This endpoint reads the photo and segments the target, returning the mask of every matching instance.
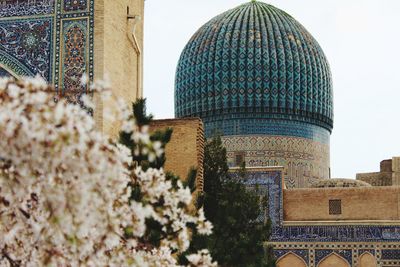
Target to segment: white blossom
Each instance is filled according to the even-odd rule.
[[[212,226],[205,218],[202,209],[198,213],[190,211],[191,191],[180,184],[176,191],[162,169],[148,169],[144,171],[138,166],[132,170],[131,150],[111,140],[97,131],[93,118],[78,106],[69,104],[63,98],[54,103],[54,89],[48,86],[41,77],[18,80],[0,78],[0,266],[172,266],[178,265],[173,253],[189,248],[191,232],[187,225],[194,224],[199,233],[210,234]],[[137,152],[151,159],[163,153],[160,143],[151,143],[147,127],[138,127],[126,104],[121,104],[118,117],[121,121],[122,130],[131,135],[133,140],[143,145]],[[158,247],[149,247],[139,239],[146,233],[146,220],[150,218],[160,223],[165,234]],[[216,266],[206,250],[189,256],[190,266]],[[139,185],[142,201],[130,200],[131,192],[130,182]],[[91,86],[94,92],[109,92],[108,82],[98,82]],[[128,229],[131,237],[125,237]]]

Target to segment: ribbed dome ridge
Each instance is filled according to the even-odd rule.
[[[198,116],[204,118],[238,114],[254,118],[288,119],[312,123],[323,127],[331,131],[333,126],[333,97],[331,75],[328,62],[320,46],[307,30],[287,13],[263,2],[250,2],[228,11],[214,18],[199,29],[187,44],[179,60],[176,77],[175,110],[177,117]]]

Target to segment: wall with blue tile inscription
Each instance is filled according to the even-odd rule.
[[[351,222],[339,221],[330,223],[318,222],[299,222],[295,225],[288,225],[284,220],[283,215],[285,207],[283,200],[283,168],[248,168],[245,184],[249,189],[255,190],[261,196],[268,195],[268,207],[264,208],[269,211],[260,215],[265,221],[269,217],[272,222],[272,234],[268,244],[273,245],[276,258],[281,259],[292,253],[305,261],[309,267],[318,267],[324,260],[333,255],[335,255],[347,262],[348,266],[359,266],[361,258],[365,255],[372,256],[376,262],[377,266],[400,266],[400,223],[395,221],[389,222],[367,222],[360,221]],[[282,267],[293,267],[291,266],[279,266]],[[233,174],[234,177],[239,174]],[[301,205],[301,199],[298,204]]]

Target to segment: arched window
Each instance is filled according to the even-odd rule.
[[[351,267],[349,263],[346,260],[335,253],[333,253],[323,259],[318,265],[318,267]]]
[[[300,267],[307,267],[307,265],[303,259],[291,252],[290,252],[286,254],[279,259],[278,259],[277,263],[277,267],[295,267],[293,266]]]
[[[362,254],[359,259],[359,267],[377,267],[376,259],[375,258],[371,253],[367,252],[366,252]]]

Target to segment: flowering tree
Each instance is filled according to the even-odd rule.
[[[39,78],[20,80],[0,79],[0,266],[178,266],[173,253],[182,253],[189,247],[192,225],[199,234],[210,234],[212,225],[205,219],[202,209],[195,214],[189,208],[192,198],[190,190],[178,182],[178,187],[172,185],[165,175],[162,169],[142,168],[133,164],[130,150],[96,131],[93,118],[77,105],[69,104],[64,100],[54,101],[54,90]],[[131,135],[132,140],[140,145],[134,153],[146,157],[151,161],[163,152],[159,144],[150,142],[146,127],[138,127],[126,104],[119,103],[118,119],[124,132]],[[150,246],[140,241],[140,237],[146,232],[146,219],[152,219],[162,225],[165,233],[157,246]],[[187,257],[191,266],[216,266],[205,249]],[[127,184],[137,184],[142,198],[138,201],[131,198],[133,188]],[[109,91],[105,83],[97,83],[92,89],[96,91]],[[83,97],[83,102],[90,108],[94,107],[89,98]]]

